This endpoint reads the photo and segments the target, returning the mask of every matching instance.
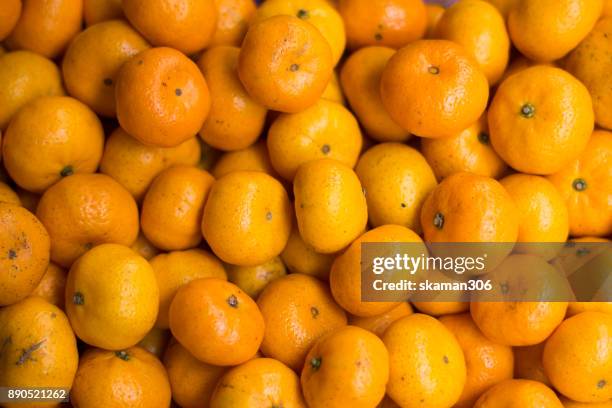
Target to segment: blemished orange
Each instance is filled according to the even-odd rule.
[[[484,0],[460,0],[447,9],[443,14],[436,26],[435,37],[456,42],[461,45],[475,58],[488,80],[490,85],[496,84],[501,78],[508,63],[510,51],[510,41],[503,16],[495,7]]]
[[[0,129],[5,130],[10,120],[18,110],[29,102],[41,96],[56,96],[64,94],[60,70],[52,61],[31,51],[14,51],[0,55],[0,81],[4,84],[0,89],[0,105],[4,107],[0,113]]]
[[[573,400],[581,402],[609,402],[612,398],[612,315],[605,313],[588,311],[569,318],[560,325],[546,342],[542,359],[545,371],[552,384],[560,393]]]
[[[46,228],[51,238],[51,259],[60,266],[68,267],[80,256],[96,245],[106,243],[115,243],[129,246],[134,242],[138,234],[138,209],[132,196],[119,184],[110,177],[100,174],[75,174],[60,181],[45,191],[39,203],[36,214]]]
[[[104,135],[101,123],[95,114],[86,105],[71,97],[59,96],[39,97],[27,104],[13,117],[4,135],[2,149],[4,165],[14,181],[24,189],[40,194],[61,179],[80,173],[92,173],[96,171],[101,160],[104,147]]]
[[[340,76],[341,85],[351,107],[368,136],[380,142],[402,142],[408,140],[411,135],[394,121],[389,115],[383,105],[380,93],[380,82],[384,68],[395,52],[393,48],[378,46],[368,46],[357,50],[348,57],[342,66]]]
[[[331,253],[336,252],[346,247],[365,230],[367,219],[367,203],[359,179],[353,170],[345,165],[333,159],[319,159],[302,164],[298,169],[293,185],[295,199],[294,203],[298,227],[303,240],[318,252],[325,253]]]
[[[387,328],[395,321],[405,316],[411,315],[414,311],[409,302],[401,302],[396,306],[389,310],[380,314],[372,316],[364,317],[349,315],[348,322],[351,325],[363,328],[373,333],[382,338]]]
[[[71,403],[82,408],[92,408],[101,406],[110,407],[136,408],[141,407],[160,408],[169,407],[171,399],[171,390],[167,375],[163,365],[154,355],[140,347],[132,347],[127,349],[118,351],[111,351],[93,348],[86,351],[81,357],[73,385],[70,394]]]
[[[3,182],[0,182],[0,202],[3,202],[17,205],[21,205],[20,199],[18,195],[10,186]]]
[[[535,345],[520,347],[514,347],[513,350],[515,359],[514,372],[514,378],[521,379],[526,379],[540,382],[550,387],[552,387],[549,380],[544,371],[544,368],[542,362],[542,356],[545,344],[544,342]]]
[[[247,406],[262,407],[272,406],[277,407],[306,408],[300,385],[300,380],[294,371],[279,361],[269,358],[256,358],[230,370],[220,379],[210,400],[210,408],[243,407]]]
[[[334,65],[330,45],[315,26],[297,17],[285,15],[277,15],[252,24],[244,39],[239,57],[238,68],[239,77],[251,97],[269,109],[284,112],[299,112],[314,104],[322,95],[331,78]]]
[[[0,249],[4,255],[0,260],[0,305],[4,306],[12,304],[28,296],[36,287],[42,278],[49,264],[50,241],[49,236],[42,223],[31,213],[22,207],[11,203],[0,202]]]
[[[141,340],[153,327],[158,312],[159,290],[153,269],[145,259],[126,246],[115,244],[102,244],[88,251],[73,264],[69,271],[66,283],[65,303],[66,311],[76,335],[90,345],[110,350],[119,350],[133,346]]]
[[[287,113],[279,115],[272,124],[268,132],[267,145],[270,158],[272,165],[279,175],[289,181],[293,180],[299,166],[310,161],[322,158],[334,159],[351,168],[355,166],[362,147],[362,138],[358,122],[350,111],[340,104],[327,100],[321,99],[312,106],[298,113]]]
[[[179,51],[165,47],[158,47],[140,52],[122,65],[117,75],[115,90],[117,118],[121,126],[127,133],[146,144],[162,147],[173,147],[192,137],[200,130],[209,111],[211,102],[209,90],[205,79],[195,63]]]
[[[340,59],[343,54],[346,43],[346,37],[343,20],[335,7],[325,0],[268,0],[259,6],[253,19],[252,23],[277,15],[288,15],[297,17],[315,26],[327,41],[331,48],[333,64],[335,65]]]
[[[301,236],[296,222],[293,227],[286,245],[280,256],[289,271],[293,273],[300,273],[313,276],[322,280],[328,280],[330,270],[336,254],[324,254],[316,252],[313,248],[304,241]]]
[[[43,0],[29,0],[24,2],[18,22],[6,40],[6,44],[11,49],[22,49],[29,50],[49,58],[58,57],[65,49],[74,36],[81,30],[83,7],[83,0],[57,0],[53,1]]]
[[[206,202],[202,219],[202,234],[215,254],[227,263],[244,266],[253,266],[267,261],[281,253],[288,239],[292,224],[291,205],[284,187],[277,180],[263,172],[251,171],[236,171],[223,176],[213,184]]]
[[[427,20],[427,26],[424,38],[435,38],[436,28],[437,24],[444,13],[445,12],[445,8],[438,4],[426,4]]]
[[[253,0],[214,0],[217,11],[217,25],[208,47],[223,45],[239,47],[247,31],[249,24],[253,17],[256,11],[256,6]]]
[[[198,360],[213,365],[228,366],[241,364],[253,358],[259,349],[264,335],[264,318],[257,305],[252,299],[235,285],[223,279],[215,278],[200,278],[192,281],[180,287],[171,303],[169,313],[169,326],[174,337]]]
[[[270,283],[260,295],[257,302],[265,321],[265,333],[261,348],[262,353],[283,363],[299,372],[303,366],[306,355],[316,341],[322,336],[346,325],[347,319],[345,312],[336,304],[326,284],[311,276],[300,274],[290,274]]]
[[[171,387],[173,400],[183,408],[196,408],[201,407],[203,403],[209,402],[218,381],[227,370],[227,367],[217,366],[207,364],[198,360],[194,357],[179,343],[173,340],[169,345],[164,353],[163,362],[166,369]]]
[[[214,179],[208,172],[195,166],[177,165],[162,171],[154,180],[150,186],[144,198],[141,209],[140,219],[142,231],[148,240],[156,247],[163,250],[182,250],[195,247],[202,241],[201,226],[204,207]]]
[[[22,0],[8,0],[3,3],[3,7],[0,11],[0,41],[4,40],[12,31],[16,25],[18,21],[21,14],[22,6]]]
[[[217,10],[214,0],[122,0],[122,6],[126,17],[137,30],[154,45],[171,47],[188,55],[204,49],[210,42],[216,29],[217,21]]]
[[[433,316],[441,316],[450,314],[454,314],[469,311],[469,302],[437,302],[434,301],[430,302],[412,302],[413,306],[419,311],[425,314]]]
[[[433,317],[417,313],[400,319],[393,323],[387,330],[383,336],[383,341],[389,353],[390,365],[389,381],[387,385],[387,394],[403,408],[409,408],[426,406],[437,407],[451,407],[459,400],[466,380],[466,362],[460,345],[453,334],[441,323]]]
[[[257,140],[263,129],[267,113],[267,109],[251,98],[238,78],[237,67],[240,48],[231,46],[220,46],[209,49],[203,53],[198,62],[209,87],[212,102],[210,111],[199,134],[208,145],[221,150],[235,150],[247,148]]]
[[[65,314],[57,307],[38,297],[30,297],[12,305],[0,309],[0,338],[4,339],[2,351],[0,355],[0,382],[3,386],[12,388],[47,387],[69,389],[73,382],[79,359],[75,337]],[[32,405],[21,402],[15,403],[2,403],[7,408],[17,408]]]
[[[348,405],[352,407],[373,407],[383,399],[389,374],[389,360],[388,353],[381,339],[367,330],[353,326],[346,326],[320,338],[313,346],[305,358],[305,363],[301,373],[301,384],[305,399],[310,408],[342,408]]]
[[[424,36],[427,23],[427,14],[423,0],[339,0],[338,9],[345,23],[348,47],[353,49],[373,45],[388,46],[394,48],[399,48]]]
[[[584,150],[593,130],[594,120],[591,98],[586,87],[570,74],[558,68],[548,66],[538,65],[521,71],[507,78],[499,87],[493,99],[488,112],[488,119],[491,142],[495,150],[505,162],[515,169],[521,172],[544,175],[555,173],[564,168]]]
[[[119,20],[113,20],[96,24],[86,29],[77,35],[71,43],[64,56],[62,63],[63,78],[68,93],[86,104],[98,114],[108,117],[114,117],[116,112],[115,105],[115,85],[117,73],[122,64],[127,61],[133,56],[150,47],[145,39],[126,22]]]
[[[251,266],[245,266],[227,265],[227,270],[228,280],[236,285],[255,300],[263,290],[269,283],[286,275],[286,268],[280,257],[276,257],[259,265]]]
[[[67,272],[63,269],[53,263],[49,263],[48,267],[39,283],[30,295],[33,296],[40,296],[50,303],[53,304],[61,309],[64,309],[65,297],[65,288],[67,276]]]
[[[418,136],[434,138],[454,135],[477,121],[484,111],[488,102],[489,88],[486,77],[476,62],[461,45],[447,40],[419,40],[405,46],[392,56],[384,69],[381,80],[381,95],[383,103],[393,120],[409,132]]]
[[[83,0],[83,16],[86,26],[90,26],[105,21],[119,19],[124,17],[122,5],[122,0]]]
[[[498,344],[485,337],[474,323],[469,313],[442,316],[439,320],[443,325],[453,333],[462,349],[465,357],[467,371],[466,382],[460,398],[454,407],[459,408],[472,408],[477,399],[491,386],[504,380],[513,379],[513,369],[514,359],[513,352],[511,347]]]
[[[246,148],[223,153],[215,163],[211,170],[212,175],[217,179],[233,171],[260,171],[277,178],[276,172],[272,166],[269,156],[265,140],[260,140]]]
[[[507,166],[491,146],[487,123],[486,112],[478,121],[453,136],[442,138],[421,140],[421,152],[425,157],[438,179],[443,179],[457,172],[468,172],[497,179],[507,172]]]
[[[353,315],[365,317],[378,315],[396,307],[401,302],[374,302],[362,301],[361,280],[361,271],[362,243],[375,242],[412,243],[403,250],[416,256],[427,253],[427,249],[418,235],[406,227],[398,225],[383,225],[368,231],[352,242],[346,251],[336,257],[332,266],[329,279],[331,291],[336,301],[340,306]]]
[[[157,255],[149,261],[155,273],[160,292],[159,305],[159,311],[157,315],[156,327],[164,329],[169,329],[169,308],[174,297],[179,288],[191,281],[202,278],[209,278],[227,279],[225,267],[215,256],[206,250],[198,249],[191,249],[184,251],[174,251]]]
[[[192,137],[174,147],[165,148],[146,145],[129,135],[119,127],[107,137],[104,146],[104,150],[100,164],[100,172],[110,176],[128,190],[136,200],[140,202],[156,176],[164,170],[174,165],[195,165],[199,162],[201,154],[200,144],[196,136]]]
[[[499,383],[488,389],[478,400],[473,408],[534,408],[538,407],[547,408],[564,408],[554,391],[542,383],[535,381],[520,379],[510,379]]]
[[[374,227],[387,224],[403,225],[418,233],[421,231],[420,218],[421,207],[428,195],[437,185],[436,178],[431,168],[421,153],[412,147],[397,143],[381,143],[365,151],[360,158],[355,170],[365,191],[370,225]]]
[[[569,210],[569,227],[571,236],[604,236],[612,234],[612,132],[596,130],[592,135],[584,151],[573,161],[558,172],[553,174],[548,178],[560,192]]]
[[[531,59],[545,62],[560,59],[579,44],[582,39],[591,31],[601,14],[603,4],[603,0],[517,0],[510,9],[507,20],[509,33],[513,44],[522,54]]]

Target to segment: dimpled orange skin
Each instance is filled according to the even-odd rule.
[[[193,357],[179,342],[173,341],[166,349],[163,359],[163,362],[167,372],[171,387],[173,400],[183,408],[198,408],[210,400],[216,385],[218,381],[227,370],[227,367],[216,366],[204,363]]]
[[[458,172],[468,172],[497,179],[507,172],[507,166],[501,159],[491,146],[488,130],[486,112],[478,121],[453,136],[435,139],[421,139],[421,151],[439,180]]]
[[[253,358],[257,352],[264,336],[264,318],[256,303],[235,285],[222,279],[214,278],[203,278],[194,280],[180,287],[171,304],[169,312],[169,323],[173,336],[195,357],[199,360],[212,365],[228,366],[241,364]]]
[[[224,45],[239,47],[247,31],[249,24],[253,17],[256,11],[256,6],[254,0],[214,0],[218,14],[217,19],[217,26],[209,45],[209,47]]]
[[[444,325],[434,318],[423,314],[414,314],[398,320],[389,327],[383,336],[383,341],[389,353],[390,365],[389,381],[387,385],[387,394],[404,408],[409,408],[426,406],[440,408],[453,406],[459,399],[466,380],[466,364],[460,345],[454,336]]]
[[[67,271],[50,262],[48,267],[42,278],[37,286],[30,295],[35,296],[40,296],[50,303],[53,304],[61,309],[64,309],[65,288],[67,275]]]
[[[220,156],[210,171],[215,178],[219,178],[233,171],[260,171],[270,175],[276,178],[278,177],[271,163],[268,152],[265,140],[260,140],[255,143],[243,149],[226,152]]]
[[[365,190],[369,216],[369,223],[374,227],[386,224],[394,224],[406,226],[417,233],[421,232],[420,217],[421,208],[428,195],[437,185],[436,178],[431,168],[420,152],[408,146],[397,143],[382,143],[367,150],[360,158],[355,170]]]
[[[2,148],[4,165],[14,181],[23,188],[36,193],[41,193],[61,179],[74,174],[95,172],[100,162],[104,146],[104,135],[101,123],[97,117],[86,105],[71,97],[54,96],[38,98],[26,105],[14,116],[5,133]]]
[[[410,133],[423,137],[435,138],[455,135],[478,120],[486,108],[489,91],[487,79],[475,60],[458,44],[445,40],[418,40],[399,50],[389,61],[383,72],[380,85],[382,101],[392,119]]]
[[[221,150],[236,150],[246,148],[255,142],[261,134],[266,117],[267,109],[252,99],[244,88],[237,75],[237,64],[240,51],[239,47],[219,46],[207,50],[199,59],[198,64],[209,86],[212,102],[210,111],[199,134],[208,145]]]
[[[427,254],[427,249],[420,237],[413,231],[405,227],[397,225],[383,225],[368,231],[352,242],[346,251],[336,257],[332,266],[329,279],[331,291],[336,301],[344,309],[351,314],[364,317],[375,316],[393,309],[400,302],[372,302],[362,301],[361,284],[361,270],[362,242],[393,242],[414,243],[407,248],[410,252]]]
[[[0,129],[6,129],[11,118],[19,109],[29,102],[41,96],[64,95],[60,70],[52,61],[42,56],[29,51],[15,51],[0,55],[0,81],[4,84],[0,89],[0,105],[4,106],[0,114]]]
[[[291,205],[284,187],[274,178],[262,172],[250,171],[235,171],[222,177],[213,184],[204,211],[202,222],[202,234],[215,254],[227,263],[244,266],[253,266],[267,261],[281,253],[288,239],[292,224]]]
[[[115,84],[117,73],[122,64],[128,60],[134,55],[148,48],[149,45],[144,38],[124,21],[113,20],[100,23],[88,28],[76,36],[68,48],[62,62],[63,77],[68,93],[86,104],[99,114],[104,116],[111,117],[115,116]]]
[[[3,6],[0,12],[0,41],[4,40],[12,31],[16,25],[19,19],[21,13],[22,7],[22,0],[8,0],[3,2]]]
[[[83,15],[86,26],[90,26],[100,22],[123,18],[122,0],[83,0]]]
[[[160,291],[159,311],[157,317],[156,328],[169,329],[169,309],[172,301],[176,293],[181,286],[196,279],[203,278],[212,278],[227,279],[226,271],[223,265],[214,255],[207,251],[200,249],[192,249],[184,251],[177,251],[159,254],[151,259],[150,263],[155,273]]]
[[[115,90],[117,117],[122,128],[129,134],[145,144],[161,147],[173,147],[195,135],[200,129],[210,109],[210,95],[206,81],[195,63],[178,51],[167,47],[160,47],[146,50],[136,55],[122,65],[118,73]]]
[[[262,264],[254,266],[246,266],[227,265],[228,280],[238,286],[247,294],[255,300],[263,290],[269,283],[286,275],[286,269],[280,257],[276,257]]]
[[[510,48],[510,40],[506,28],[504,18],[496,8],[484,0],[461,0],[446,10],[437,24],[436,29],[436,37],[456,42],[461,45],[476,59],[491,85],[496,84],[500,79],[508,63]]]
[[[332,58],[334,65],[338,63],[344,51],[346,43],[346,37],[343,19],[334,6],[330,4],[327,0],[268,0],[259,6],[253,20],[253,23],[276,15],[286,15],[295,16],[315,26],[327,41],[331,48]]]
[[[510,10],[507,21],[509,33],[513,44],[522,54],[531,59],[544,62],[560,59],[579,44],[582,39],[591,31],[601,14],[603,2],[602,0],[517,0]]]
[[[374,407],[383,399],[389,374],[389,362],[388,353],[382,341],[374,334],[361,328],[353,326],[346,326],[320,338],[311,349],[306,357],[304,367],[301,373],[301,383],[305,399],[310,408],[342,408],[347,406],[356,407]]]
[[[560,325],[546,342],[542,359],[545,371],[554,387],[565,396],[579,402],[609,402],[612,398],[612,315],[599,312],[584,312],[569,318]]]
[[[317,103],[301,112],[289,114],[282,114],[277,117],[268,131],[267,144],[271,162],[275,170],[284,178],[289,181],[293,180],[299,166],[309,161],[322,158],[334,159],[351,168],[355,166],[362,147],[362,136],[357,121],[350,111],[340,104],[326,100],[320,99]]]
[[[367,330],[382,338],[387,328],[395,321],[405,316],[413,314],[413,309],[408,302],[400,302],[398,305],[391,309],[378,315],[366,317],[362,317],[350,315],[348,321],[350,325],[357,326]]]
[[[338,4],[338,9],[344,20],[347,37],[348,47],[353,49],[373,45],[388,46],[394,48],[399,48],[424,36],[427,23],[427,15],[424,3],[420,0],[340,0]]]
[[[131,193],[137,201],[141,201],[150,185],[158,174],[172,165],[196,165],[200,159],[201,153],[200,145],[196,137],[190,138],[175,147],[165,148],[146,145],[128,135],[123,129],[118,128],[106,138],[100,168],[100,172],[112,177]]]
[[[395,51],[391,48],[379,46],[368,46],[360,49],[351,54],[349,58],[345,61],[341,69],[340,80],[345,94],[351,107],[367,134],[374,139],[380,142],[403,142],[410,138],[410,133],[401,128],[389,115],[383,105],[380,94],[380,82],[383,70]]]
[[[81,358],[75,380],[71,390],[70,397],[73,404],[81,408],[92,408],[102,406],[110,408],[137,408],[141,407],[162,408],[170,406],[171,396],[171,391],[168,377],[162,364],[154,355],[139,347],[132,347],[126,350],[116,351],[110,351],[94,348],[87,350]]]
[[[3,386],[15,389],[43,387],[70,389],[77,367],[79,358],[76,344],[76,340],[65,314],[58,308],[39,297],[30,297],[10,306],[0,309],[0,341],[3,345],[2,352],[0,356],[0,382]],[[57,406],[58,404],[41,405],[32,402],[28,403],[20,402],[16,403],[2,403],[5,408],[31,408],[43,406]]]
[[[313,276],[324,281],[328,280],[330,269],[336,254],[324,254],[316,252],[311,246],[304,242],[300,234],[296,223],[295,222],[286,245],[280,256],[287,268],[292,273],[300,273]]]
[[[256,358],[230,370],[220,379],[210,400],[210,408],[243,407],[254,407],[259,408],[274,407],[307,408],[303,398],[298,376],[288,367],[276,360],[268,358]]]
[[[209,173],[194,166],[176,165],[161,172],[155,179],[149,188],[143,200],[141,211],[141,227],[144,234],[151,243],[156,247],[163,250],[182,250],[197,246],[202,241],[201,228],[203,210],[214,179]]]
[[[0,181],[0,202],[3,202],[18,205],[22,205],[18,194],[5,183]]]
[[[577,159],[570,163],[560,171],[549,176],[550,180],[560,192],[567,205],[569,212],[570,235],[575,236],[604,236],[612,234],[612,132],[596,130],[591,137],[586,148]]]
[[[493,385],[504,380],[513,378],[513,367],[514,359],[512,347],[500,345],[487,339],[479,330],[470,317],[469,313],[441,317],[440,321],[454,334],[462,349],[465,357],[467,372],[466,383],[461,396],[454,407],[459,408],[472,408],[478,397]]]
[[[507,192],[497,181],[491,178],[464,172],[460,172],[452,175],[443,180],[426,199],[421,212],[421,222],[426,242],[515,242],[518,236],[519,224],[519,219],[516,206]]]
[[[0,202],[0,251],[1,255],[0,260],[0,306],[10,305],[28,296],[36,287],[42,278],[49,264],[49,252],[50,244],[49,235],[40,221],[31,213],[22,207],[10,203]]]
[[[299,112],[314,104],[322,95],[331,78],[334,65],[330,46],[316,27],[296,17],[284,15],[278,15],[252,24],[245,37],[241,49],[238,66],[238,76],[253,99],[270,109],[283,112]]]
[[[159,291],[154,271],[145,259],[126,246],[115,244],[102,244],[92,249],[79,258],[70,269],[67,277],[65,299],[66,311],[76,335],[90,345],[110,350],[119,350],[135,345],[152,329],[158,313]]]
[[[544,368],[542,362],[542,356],[545,344],[544,342],[535,345],[520,347],[514,347],[513,349],[515,360],[514,377],[520,379],[526,379],[540,382],[550,387],[552,387],[549,380],[544,371]]]
[[[217,12],[214,0],[123,0],[122,4],[125,15],[132,25],[139,31],[154,45],[171,47],[186,54],[192,54],[204,48],[209,44],[216,29],[217,17]]]
[[[68,267],[79,257],[93,246],[104,243],[112,243],[131,245],[138,235],[138,209],[131,195],[120,185],[108,176],[100,174],[77,174],[61,180],[44,193],[39,203],[36,214],[48,231],[52,241],[51,252],[51,259],[60,266]]]
[[[290,274],[269,284],[260,295],[257,302],[265,321],[265,335],[260,349],[264,355],[278,360],[299,372],[303,366],[305,357],[317,339],[326,334],[346,325],[347,319],[345,312],[336,304],[329,291],[327,285],[313,277],[301,274]]]
[[[554,391],[542,383],[535,381],[520,379],[509,379],[495,385],[485,392],[478,400],[473,408],[564,408]]]
[[[575,78],[561,69],[540,65],[525,69],[509,77],[499,86],[488,111],[488,121],[492,145],[501,158],[515,169],[521,172],[545,175],[557,172],[566,166],[584,150],[593,130],[594,120],[591,98],[586,87]]]
[[[298,227],[304,242],[313,247],[315,251],[322,253],[331,253],[336,252],[346,247],[364,231],[367,221],[367,205],[361,185],[357,176],[350,168],[339,162],[331,159],[319,159],[305,163],[299,168],[293,183],[295,202],[295,209]]]

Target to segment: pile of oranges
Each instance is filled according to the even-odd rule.
[[[0,118],[2,156],[0,181],[0,386],[16,390],[42,387],[68,389],[73,408],[209,408],[471,408],[612,408],[612,302],[364,302],[361,297],[361,244],[369,242],[606,242],[612,235],[612,0],[459,0],[447,9],[418,0],[265,0],[259,6],[252,0],[3,0],[0,5]],[[551,254],[529,253],[503,259],[505,270],[548,271]],[[1,403],[5,407],[59,407],[59,403]]]

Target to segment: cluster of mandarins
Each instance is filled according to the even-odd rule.
[[[3,0],[0,4],[0,120],[2,159],[0,181],[0,388],[56,387],[70,389],[72,407],[295,408],[612,407],[612,303],[544,302],[365,302],[361,300],[361,244],[365,242],[535,242],[606,241],[612,234],[612,132],[612,65],[612,0],[460,0],[447,9],[417,0],[268,0],[258,6],[251,0]],[[543,254],[511,255],[502,262],[507,270],[551,268]],[[50,406],[33,403],[0,403],[10,408]]]

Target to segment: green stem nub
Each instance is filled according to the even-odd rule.
[[[438,212],[438,213],[435,214],[433,222],[434,226],[438,229],[442,229],[444,225],[444,221],[445,222],[443,214]]]
[[[520,114],[525,118],[532,118],[535,114],[535,107],[530,103],[526,103],[521,107]]]
[[[122,351],[117,351],[116,350],[115,355],[122,360],[127,361],[131,358],[130,357],[127,351],[121,350]]]
[[[575,190],[580,192],[586,190],[587,186],[587,182],[583,179],[582,178],[578,178],[573,181],[572,185],[574,189]]]
[[[302,19],[306,19],[309,17],[309,13],[308,11],[303,9],[299,9],[296,15],[298,18]]]
[[[62,169],[60,173],[61,177],[66,177],[70,176],[74,174],[74,170],[72,166],[71,165],[67,165]]]
[[[433,75],[437,75],[441,72],[440,71],[439,67],[435,66],[431,66],[428,68],[428,72]]]
[[[227,302],[231,307],[236,308],[238,307],[238,300],[236,296],[232,294],[229,298],[228,296]]]
[[[83,294],[79,292],[75,292],[73,296],[73,303],[76,305],[83,305],[84,303],[84,296]]]
[[[316,371],[319,369],[322,363],[322,358],[320,357],[315,357],[310,360],[310,365],[313,370]]]

